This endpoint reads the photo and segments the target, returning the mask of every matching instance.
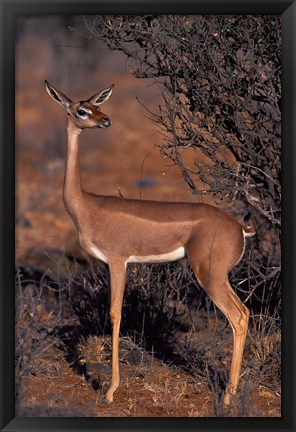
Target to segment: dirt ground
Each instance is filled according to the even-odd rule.
[[[80,333],[78,319],[73,315],[64,320],[65,325],[60,327],[59,333],[53,331],[57,323],[62,323],[51,310],[37,306],[40,347],[32,346],[38,355],[33,354],[29,373],[23,383],[17,410],[17,416],[50,417],[217,417],[277,417],[281,415],[280,395],[275,391],[271,381],[261,380],[252,372],[251,363],[252,342],[247,343],[246,356],[243,367],[245,377],[242,377],[238,396],[233,399],[231,407],[224,407],[221,398],[221,394],[218,390],[219,378],[207,379],[207,372],[195,373],[188,373],[180,366],[161,361],[153,352],[147,353],[129,337],[120,337],[120,360],[121,382],[119,389],[115,392],[113,404],[107,404],[104,398],[111,376],[111,336],[103,336],[74,337]],[[218,350],[215,363],[209,352],[209,364],[215,364],[216,371],[222,375],[229,369],[232,346],[230,329],[225,332],[225,324],[215,321],[214,316],[212,322],[217,324],[210,329],[206,324],[194,333],[179,333],[180,342],[190,339],[198,348],[213,346],[213,351]],[[42,344],[46,347],[43,351]]]
[[[92,363],[86,364],[89,375],[87,380],[71,369],[63,357],[57,352],[53,352],[38,361],[36,372],[32,372],[27,384],[27,389],[24,395],[22,405],[19,409],[18,415],[41,417],[139,417],[215,417],[213,396],[204,380],[177,370],[156,360],[150,359],[150,365],[141,365],[129,364],[126,360],[121,362],[121,369],[122,383],[116,393],[112,404],[105,404],[103,393],[93,388],[93,380],[97,380],[100,374],[104,374],[105,389],[107,382],[107,377],[110,378],[110,367],[104,367],[98,362],[98,358]],[[280,417],[279,395],[276,395],[265,386],[261,387],[250,394],[251,403],[247,408],[252,417]],[[232,416],[231,411],[224,408],[224,413],[221,407],[221,415],[227,415]]]
[[[170,166],[169,161],[161,156],[156,146],[163,139],[137,99],[138,97],[152,112],[160,102],[160,91],[158,87],[131,77],[126,59],[120,54],[110,52],[96,41],[84,41],[80,35],[69,31],[68,26],[82,26],[80,18],[62,17],[29,17],[19,20],[16,59],[16,265],[42,266],[33,251],[63,250],[73,247],[73,225],[63,206],[62,196],[65,150],[65,115],[60,107],[49,98],[43,84],[45,79],[59,88],[71,98],[79,100],[115,83],[114,93],[103,109],[113,121],[112,127],[107,130],[85,131],[81,137],[81,164],[82,178],[85,189],[98,194],[113,195],[122,194],[126,197],[172,201],[197,201],[201,199],[191,195],[176,168]],[[103,393],[111,373],[109,341],[102,345],[101,341],[93,337],[85,342],[82,358],[84,373],[75,370],[65,357],[64,353],[53,344],[34,362],[18,407],[18,415],[33,416],[174,417],[215,417],[215,400],[205,378],[195,377],[175,366],[163,363],[151,354],[140,352],[137,347],[126,346],[124,338],[121,344],[121,385],[115,396],[115,403],[109,406],[103,402]],[[250,416],[280,417],[280,396],[263,384],[253,390],[249,400],[251,404]],[[47,310],[41,321],[50,322],[51,317]]]

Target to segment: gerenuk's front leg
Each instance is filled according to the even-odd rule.
[[[105,397],[106,403],[111,403],[113,400],[113,395],[120,383],[119,366],[119,335],[123,297],[124,293],[126,276],[125,263],[120,260],[115,260],[109,264],[111,297],[110,314],[110,319],[112,327],[112,375],[111,382]]]

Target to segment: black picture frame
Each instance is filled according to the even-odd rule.
[[[277,0],[246,1],[230,0],[225,2],[216,0],[183,2],[174,0],[144,1],[84,1],[80,0],[58,1],[22,1],[0,0],[1,27],[1,101],[0,192],[1,205],[0,222],[0,335],[1,339],[0,370],[0,431],[8,431],[110,431],[115,430],[144,431],[175,431],[212,430],[216,432],[224,430],[247,431],[267,430],[271,431],[296,431],[296,426],[294,410],[295,396],[295,312],[296,307],[294,290],[296,262],[295,257],[295,208],[296,204],[295,183],[296,162],[295,139],[295,75],[295,50],[296,6],[295,1]],[[14,144],[14,105],[15,87],[14,70],[15,24],[17,16],[33,15],[64,14],[78,15],[103,13],[118,14],[266,14],[280,14],[282,18],[282,70],[283,96],[282,123],[283,127],[282,142],[283,228],[282,240],[283,294],[283,319],[282,332],[283,336],[282,391],[282,416],[278,418],[92,418],[15,418],[14,393],[14,260],[15,246],[14,221],[15,199],[14,163],[15,159]]]

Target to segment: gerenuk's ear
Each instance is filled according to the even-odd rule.
[[[114,84],[111,85],[111,86],[99,93],[97,93],[89,98],[88,101],[91,104],[95,106],[97,106],[105,102],[111,96],[114,86]]]
[[[62,105],[65,109],[69,108],[70,104],[72,104],[72,100],[70,99],[57,89],[50,85],[48,81],[45,80],[44,82],[48,93],[55,101]]]

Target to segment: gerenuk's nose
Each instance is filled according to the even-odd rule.
[[[105,128],[110,127],[112,123],[110,119],[108,118],[110,117],[105,116],[99,120],[99,123],[100,127]]]
[[[106,118],[105,122],[104,120],[104,126],[107,127],[111,126],[112,124],[111,120],[109,118]]]

